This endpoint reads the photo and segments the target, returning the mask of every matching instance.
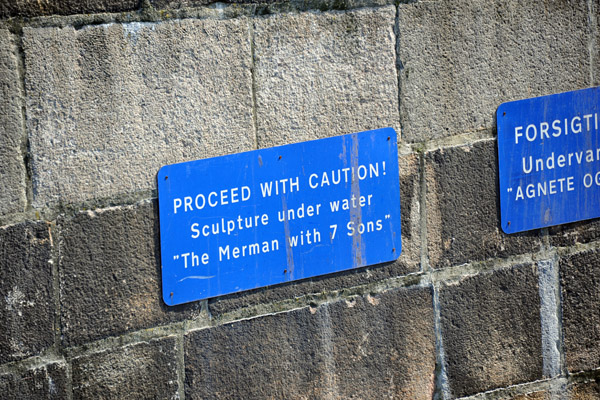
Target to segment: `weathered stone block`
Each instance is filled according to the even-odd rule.
[[[398,81],[395,67],[394,32],[395,7],[343,12],[287,14],[257,18],[255,24],[255,70],[257,114],[257,138],[259,147],[266,147],[391,126],[399,132],[398,95]]]
[[[51,248],[52,244],[48,225],[44,222],[27,222],[0,228],[0,299],[0,363],[17,360],[38,354],[52,345],[54,341],[55,308],[53,297]]]
[[[374,296],[368,296],[251,319],[207,329],[190,332],[185,338],[186,399],[215,398],[381,398],[385,397],[400,398],[429,399],[433,396],[435,361],[435,344],[433,322],[432,296],[430,287],[395,290]]]
[[[600,251],[596,249],[562,257],[559,262],[562,298],[562,314],[564,343],[566,363],[569,371],[592,370],[600,367]]]
[[[542,379],[542,370],[540,306],[536,269],[534,265],[527,264],[465,278],[458,283],[442,284],[440,288],[440,299],[442,338],[446,359],[447,374],[452,395],[459,397],[501,387]]]
[[[569,389],[568,394],[565,398],[572,400],[595,400],[600,398],[600,380],[592,380],[587,382],[574,384]]]
[[[512,400],[552,400],[552,396],[550,392],[546,391],[536,391],[538,392],[529,393],[515,396],[510,398]]]
[[[250,306],[303,296],[307,294],[340,289],[364,284],[420,271],[420,253],[421,249],[420,234],[420,161],[417,155],[411,154],[399,157],[401,201],[402,244],[403,248],[400,258],[394,262],[380,264],[304,280],[221,297],[209,300],[209,306],[212,315],[222,314],[232,310]]]
[[[72,371],[73,379],[73,399],[90,399],[95,398],[118,399],[174,399],[179,398],[178,389],[176,340],[172,337],[148,341],[119,348],[74,358]]]
[[[84,1],[78,0],[58,0],[48,1],[24,0],[17,0],[15,1],[6,1],[0,2],[0,17],[12,17],[16,16],[25,17],[31,17],[56,14],[63,15],[88,13],[129,11],[137,8],[141,5],[141,0],[88,0]]]
[[[143,202],[135,205],[79,213],[72,217],[59,219],[60,244],[61,325],[63,343],[68,346],[75,345],[109,336],[188,318],[199,312],[199,303],[167,308],[162,299],[161,277],[159,253],[157,207],[156,202]]]
[[[502,102],[581,88],[590,86],[590,52],[588,47],[592,38],[592,29],[588,23],[588,7],[586,2],[574,1],[563,1],[548,3],[517,1],[460,0],[456,1],[421,1],[398,5],[398,51],[400,62],[400,113],[404,137],[412,142],[493,128],[496,108]]]
[[[22,374],[12,373],[0,374],[0,393],[2,393],[2,398],[8,400],[21,400],[25,399],[34,400],[60,400],[70,398],[68,392],[68,386],[67,365],[64,363],[52,363],[36,368],[29,369]]]
[[[498,167],[495,141],[491,140],[465,146],[440,149],[426,154],[427,204],[427,226],[429,260],[434,269],[463,263],[538,251],[540,247],[539,230],[506,236],[501,230],[500,225],[498,190]]]
[[[182,20],[159,23],[108,24],[77,30],[73,28],[24,28],[28,114],[27,123],[31,143],[34,196],[33,202],[36,207],[81,201],[156,188],[156,172],[165,164],[237,152],[254,148],[254,131],[252,119],[251,61],[248,19],[225,20]]]
[[[26,206],[25,171],[24,159],[21,150],[21,144],[23,133],[22,100],[19,85],[17,51],[13,36],[9,31],[0,29],[0,174],[2,181],[0,188],[0,215],[15,212],[23,212]]]
[[[562,247],[566,247],[594,241],[600,239],[600,219],[596,219],[555,226],[549,228],[550,242],[553,246]]]

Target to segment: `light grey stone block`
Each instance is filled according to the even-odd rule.
[[[493,128],[496,108],[503,102],[583,88],[590,85],[590,52],[591,28],[588,23],[588,7],[585,1],[552,1],[554,2],[460,0],[456,1],[422,1],[398,5],[398,52],[400,60],[400,116],[405,139],[412,142]]]
[[[257,19],[255,25],[255,68],[257,115],[257,140],[260,148],[390,126],[397,129],[399,125],[396,61],[394,46],[395,40],[394,28],[395,8],[391,6],[378,9],[365,9],[347,12],[285,14]]]
[[[249,20],[243,18],[230,20],[183,20],[152,24],[148,23],[113,24],[87,27],[79,30],[72,28],[24,28],[27,81],[28,128],[31,142],[34,191],[33,204],[37,207],[89,200],[156,188],[155,175],[161,165],[254,149],[255,139],[252,118],[251,67]]]
[[[20,148],[23,134],[22,101],[19,86],[17,51],[12,34],[7,30],[0,30],[0,174],[2,181],[0,188],[0,215],[15,212],[23,212],[26,206],[25,167]]]

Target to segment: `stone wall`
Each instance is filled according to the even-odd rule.
[[[173,399],[237,398],[562,399],[600,399],[600,222],[593,220],[506,236],[500,229],[495,111],[501,102],[599,85],[600,81],[600,1],[434,0],[394,3],[388,0],[325,0],[209,3],[205,0],[53,1],[20,0],[0,3],[0,360],[0,392],[8,399],[156,398]],[[162,165],[377,128],[393,126],[399,135],[403,254],[398,261],[173,307],[162,303],[156,173]]]

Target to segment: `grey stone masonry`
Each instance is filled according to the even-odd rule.
[[[0,157],[0,174],[2,181],[0,188],[0,215],[9,213],[25,211],[26,203],[25,178],[26,174],[24,160],[21,148],[22,139],[24,135],[22,110],[23,100],[20,93],[19,84],[17,49],[14,36],[7,30],[0,29]]]
[[[19,224],[0,228],[0,299],[0,363],[17,360],[39,354],[54,344],[55,306],[53,298],[51,246],[52,240],[48,225],[44,222],[26,222]]]
[[[88,27],[78,30],[71,28],[24,28],[24,35],[27,93],[27,125],[31,142],[33,182],[34,186],[33,203],[35,207],[77,202],[156,188],[156,172],[165,164],[238,152],[254,148],[251,87],[249,21],[245,18],[228,20],[185,20],[155,23],[112,24]]]
[[[254,32],[257,129],[258,147],[267,147],[390,126],[396,128],[399,134],[398,91],[394,45],[395,41],[394,28],[395,8],[391,6],[375,9],[366,9],[341,13],[336,12],[287,14],[270,16],[256,19]]]
[[[398,8],[398,50],[400,61],[400,94],[401,120],[405,139],[411,141],[448,136],[493,128],[496,108],[503,102],[592,86],[589,45],[594,41],[593,29],[588,22],[588,2],[575,0],[546,2],[516,1],[458,0],[454,1],[422,1],[400,4]]]
[[[600,239],[600,219],[594,219],[567,224],[549,227],[550,241],[553,246],[561,247],[572,246],[577,244],[593,242]]]
[[[559,261],[562,299],[562,312],[564,344],[567,368],[572,372],[596,369],[600,367],[600,251],[596,249],[562,257]]]
[[[68,367],[66,363],[62,362],[55,362],[42,366],[29,369],[21,373],[8,373],[0,374],[0,389],[1,397],[6,400],[58,400],[69,399],[69,388]]]
[[[121,347],[75,358],[72,363],[73,387],[73,399],[174,399],[181,398],[178,394],[177,355],[176,340],[172,337],[168,337]]]
[[[131,10],[139,7],[143,1],[139,0],[55,0],[49,1],[27,0],[5,0],[0,3],[0,17],[8,17],[12,16],[29,17],[57,14],[63,15],[99,12],[114,12]]]
[[[536,267],[530,264],[516,266],[511,268],[464,278],[458,283],[441,284],[440,295],[442,337],[446,360],[447,374],[452,395],[459,397],[497,388],[535,380],[542,378],[542,369],[540,307]]]
[[[590,380],[590,381],[573,385],[569,388],[568,397],[569,400],[592,400],[600,398],[600,378],[595,380]]]
[[[160,281],[157,208],[156,202],[143,202],[135,205],[80,213],[70,218],[61,218],[58,223],[60,228],[60,287],[62,340],[67,347],[94,340],[184,319],[194,316],[199,303],[167,308],[163,302]]]
[[[500,229],[499,202],[497,194],[498,171],[496,143],[493,139],[465,146],[440,149],[426,154],[428,254],[430,263],[434,268],[438,268],[494,258],[539,251],[541,244],[538,231],[532,231],[514,235],[506,235]]]
[[[231,398],[381,398],[432,399],[435,362],[432,295],[430,288],[424,288],[399,289],[376,295],[363,297],[251,319],[188,333],[185,338],[186,399]]]

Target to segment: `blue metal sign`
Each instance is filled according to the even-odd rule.
[[[400,206],[399,179],[396,132],[391,128],[376,130],[214,158],[164,166],[158,173],[158,186],[163,295],[166,304],[173,305],[398,259],[401,252]]]
[[[497,115],[501,218],[502,229],[507,233],[512,233],[593,218],[600,217],[600,87],[505,103],[499,106]]]

